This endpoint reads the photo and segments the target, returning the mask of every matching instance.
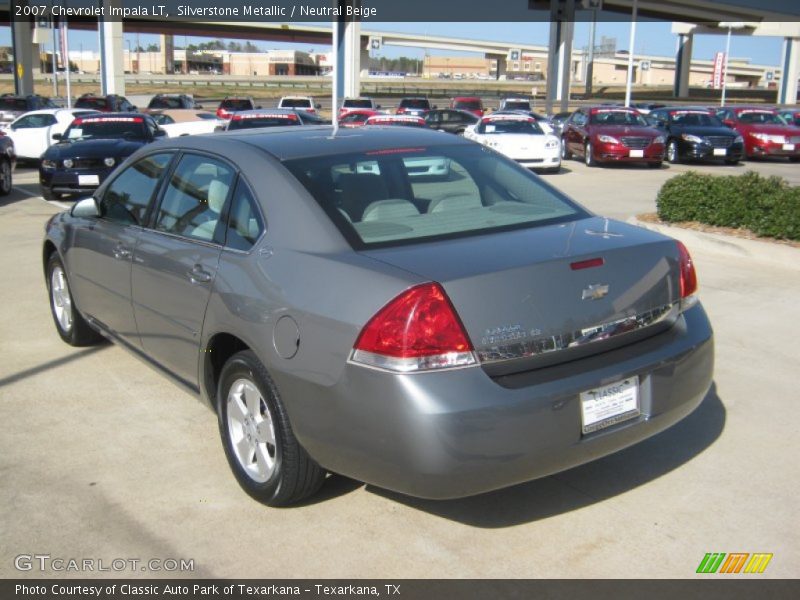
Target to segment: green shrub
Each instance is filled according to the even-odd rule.
[[[751,171],[739,176],[720,176],[701,174],[691,171],[675,177],[666,182],[659,191],[656,202],[659,219],[668,222],[695,221],[716,226],[750,229],[755,235],[795,240],[800,240],[800,187],[793,187],[780,177],[763,177]]]

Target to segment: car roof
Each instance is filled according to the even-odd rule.
[[[219,143],[237,142],[247,144],[270,154],[279,160],[287,160],[354,153],[394,151],[400,148],[418,148],[448,144],[469,145],[473,143],[458,136],[443,136],[441,132],[428,129],[391,126],[376,126],[369,128],[339,128],[336,135],[332,137],[333,127],[325,125],[300,126],[237,130],[212,135]],[[174,138],[160,142],[160,147],[187,147],[202,150],[208,148],[208,137],[203,135]]]

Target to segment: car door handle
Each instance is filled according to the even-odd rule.
[[[131,257],[131,253],[130,249],[126,248],[121,244],[117,244],[112,253],[115,259],[120,260],[127,260]]]
[[[206,271],[199,265],[195,265],[193,269],[187,274],[189,279],[192,284],[198,284],[210,282],[212,278],[212,274]]]

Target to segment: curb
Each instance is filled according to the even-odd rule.
[[[685,243],[690,248],[700,248],[719,254],[723,254],[732,258],[747,258],[771,263],[786,268],[794,270],[800,270],[800,249],[789,246],[762,241],[740,238],[719,233],[705,232],[669,225],[646,222],[640,220],[635,217],[629,217],[628,223],[678,239]]]

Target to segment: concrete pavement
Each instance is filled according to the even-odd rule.
[[[481,578],[578,577],[692,577],[705,552],[773,552],[774,558],[760,577],[798,577],[800,556],[797,498],[800,493],[796,385],[800,328],[797,317],[798,270],[750,256],[735,256],[714,245],[689,244],[698,268],[701,296],[715,328],[717,355],[715,385],[699,410],[670,430],[618,454],[555,476],[465,500],[437,502],[407,498],[333,476],[318,497],[304,506],[276,510],[255,503],[238,488],[225,462],[212,412],[119,346],[72,349],[59,340],[50,317],[41,268],[41,243],[44,221],[60,208],[35,197],[34,175],[19,172],[13,195],[0,201],[0,351],[0,419],[4,425],[0,443],[0,577],[84,576],[88,573],[17,571],[13,561],[19,554],[45,554],[66,559],[193,559],[193,572],[136,571],[106,572],[100,576],[291,577]],[[568,161],[569,173],[545,177],[592,209],[622,219],[654,209],[655,191],[668,176],[689,167],[663,169],[591,169]],[[797,177],[797,165],[756,164]],[[722,173],[734,168],[700,167]]]

